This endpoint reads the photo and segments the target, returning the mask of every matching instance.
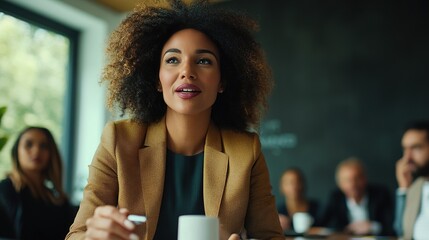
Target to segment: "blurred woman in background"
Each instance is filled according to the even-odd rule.
[[[293,230],[293,223],[292,219],[294,214],[298,212],[305,212],[310,214],[313,218],[314,221],[317,216],[318,206],[317,202],[307,199],[305,193],[306,188],[305,183],[305,179],[303,173],[297,168],[292,168],[283,172],[280,182],[280,191],[284,197],[284,201],[279,205],[277,207],[280,223],[282,227],[283,231]]]
[[[12,171],[7,178],[0,182],[0,223],[2,224],[0,228],[0,237],[14,238],[19,239],[63,239],[66,234],[75,214],[75,210],[69,203],[62,186],[62,163],[59,151],[52,135],[48,129],[39,127],[28,127],[21,132],[14,144],[11,152],[13,164]]]

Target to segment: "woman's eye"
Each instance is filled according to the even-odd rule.
[[[173,64],[178,63],[178,59],[175,57],[170,57],[172,58],[168,58],[166,61],[166,63],[171,64]]]
[[[25,148],[31,148],[33,146],[33,142],[31,141],[26,141],[25,144]]]
[[[41,143],[40,146],[40,148],[44,150],[48,149],[48,144],[46,143]]]
[[[212,63],[212,61],[211,60],[206,58],[201,58],[203,59],[199,59],[197,63],[200,64],[207,65],[211,65]]]

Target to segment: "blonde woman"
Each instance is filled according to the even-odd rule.
[[[13,168],[8,177],[0,182],[0,237],[4,237],[18,239],[60,239],[64,238],[73,219],[74,215],[74,209],[69,203],[62,186],[62,167],[61,158],[56,144],[52,135],[48,129],[39,127],[28,127],[20,133],[12,148],[12,154]]]

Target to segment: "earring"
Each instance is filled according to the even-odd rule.
[[[223,93],[224,91],[225,90],[221,89],[217,92],[219,93]]]
[[[157,90],[158,92],[162,92],[162,86],[159,80],[158,81],[157,86]]]

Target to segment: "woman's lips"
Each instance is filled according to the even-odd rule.
[[[34,157],[36,158],[31,158],[31,161],[35,163],[39,163],[43,160],[39,157]]]
[[[185,99],[189,99],[194,97],[200,94],[201,92],[201,90],[196,86],[192,84],[183,84],[178,87],[177,87],[175,91],[180,98]]]

